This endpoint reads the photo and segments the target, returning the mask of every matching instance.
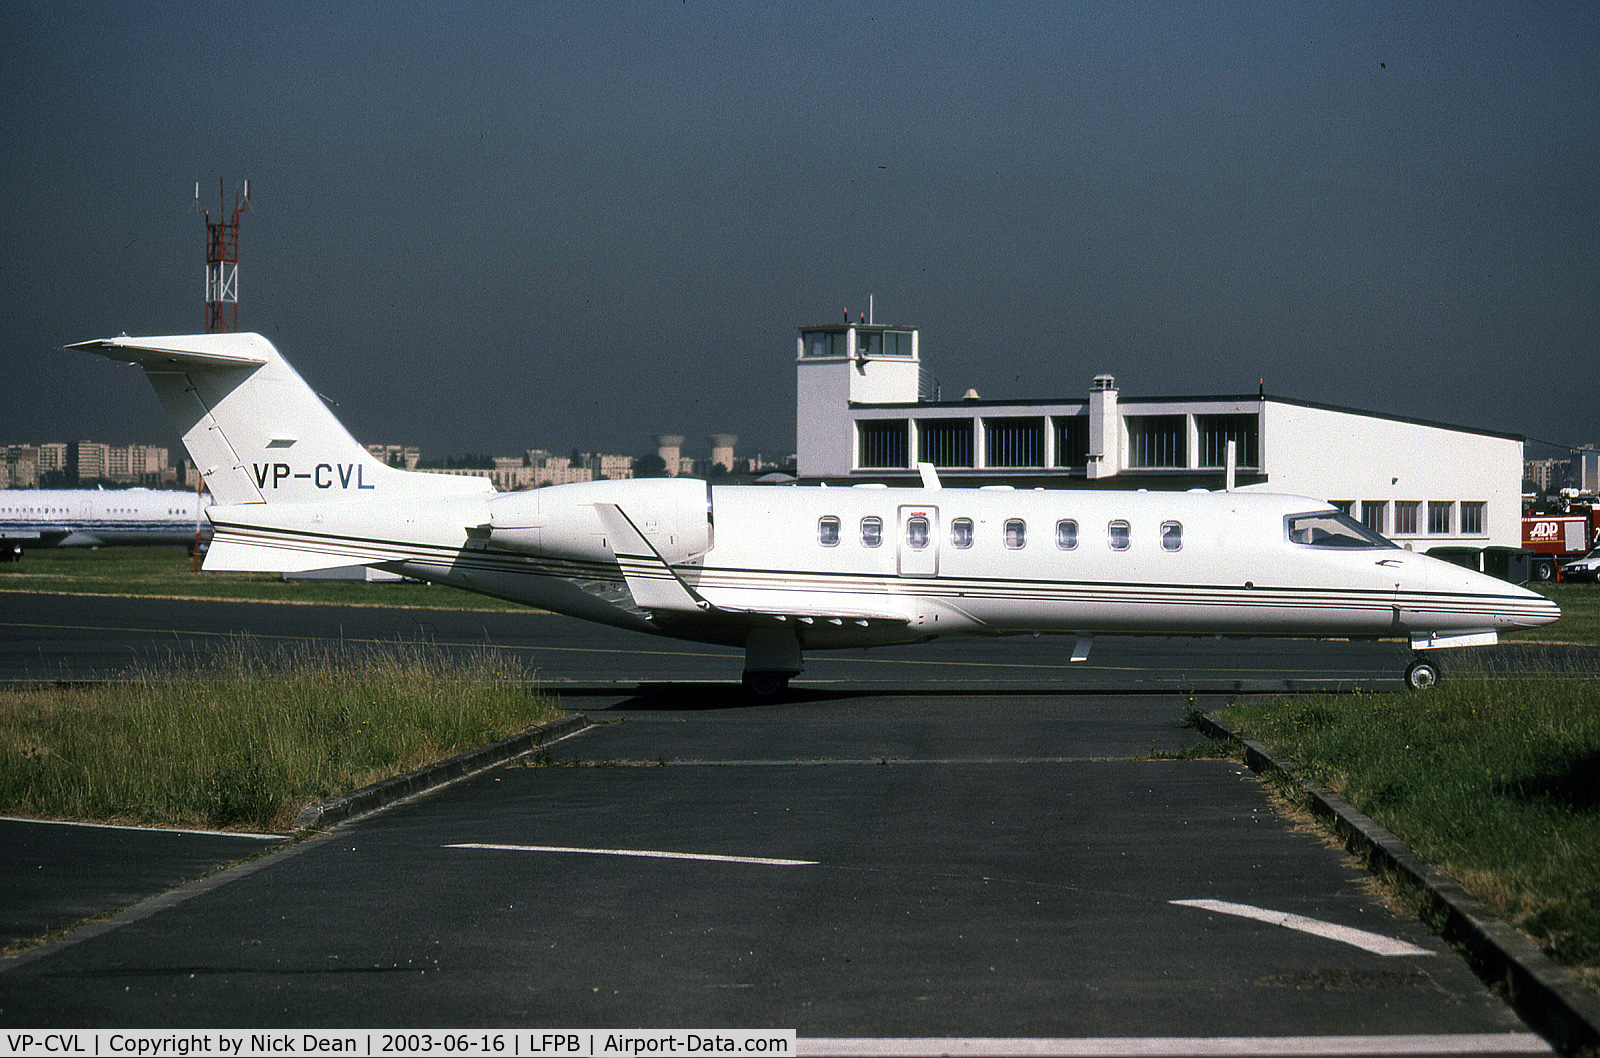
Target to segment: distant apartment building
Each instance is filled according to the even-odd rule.
[[[394,444],[372,443],[364,445],[368,452],[375,458],[389,466],[409,470],[415,470],[421,458],[420,448],[416,446],[406,446]]]
[[[52,487],[105,483],[159,487],[176,481],[176,472],[169,464],[169,448],[143,444],[115,445],[93,441],[49,442],[37,445],[21,444],[0,445],[0,488],[36,488],[44,484]]]
[[[0,488],[38,488],[38,474],[39,450],[37,446],[25,445],[9,445],[4,448],[4,463],[0,470]]]

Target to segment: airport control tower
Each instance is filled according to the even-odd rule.
[[[801,455],[801,465],[856,466],[855,430],[841,429],[840,410],[853,404],[914,405],[922,393],[918,330],[912,327],[875,324],[865,319],[854,323],[847,320],[841,324],[800,327],[797,343],[797,450]]]

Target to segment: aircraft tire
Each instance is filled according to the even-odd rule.
[[[1424,658],[1416,658],[1406,669],[1404,677],[1406,685],[1411,690],[1426,690],[1431,688],[1439,682],[1439,671],[1436,663]]]
[[[746,693],[761,699],[773,699],[783,694],[787,689],[790,678],[790,673],[770,672],[744,672],[742,679],[742,685]]]

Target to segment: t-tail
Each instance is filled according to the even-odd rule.
[[[329,501],[373,496],[482,494],[493,489],[484,479],[413,473],[386,466],[356,441],[267,339],[255,332],[133,338],[125,336],[77,343],[69,347],[136,364],[145,372],[218,505]]]

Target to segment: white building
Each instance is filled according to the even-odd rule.
[[[946,484],[1171,489],[1226,487],[1228,442],[1233,442],[1238,488],[1307,495],[1335,503],[1397,542],[1420,550],[1444,544],[1521,546],[1522,437],[1391,416],[1272,395],[1122,398],[1110,376],[1098,376],[1085,398],[1013,401],[985,400],[970,391],[962,401],[930,400],[924,383],[916,328],[857,323],[801,328],[797,345],[797,453],[800,478],[833,482],[916,482],[918,462],[933,464]]]

